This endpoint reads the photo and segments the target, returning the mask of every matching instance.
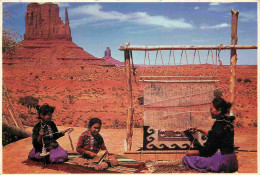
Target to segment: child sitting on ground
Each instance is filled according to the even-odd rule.
[[[84,158],[91,160],[97,156],[97,153],[101,150],[107,150],[103,139],[101,135],[99,134],[102,124],[101,120],[97,118],[93,118],[89,121],[88,130],[84,132],[83,132],[79,138],[76,151],[77,150]],[[115,157],[110,155],[109,157],[108,155],[108,159],[106,159],[99,165],[93,166],[94,168],[98,170],[102,170],[108,168],[108,164],[111,164],[109,165],[114,166],[118,164],[118,162]],[[91,161],[90,160],[90,165],[91,163]]]
[[[47,161],[44,163],[62,163],[68,160],[68,156],[66,151],[62,148],[61,148],[56,140],[61,137],[67,132],[71,130],[69,128],[61,132],[58,132],[56,125],[52,120],[52,114],[54,113],[55,107],[50,106],[46,103],[40,107],[38,105],[36,108],[37,112],[39,116],[40,122],[35,125],[33,129],[32,140],[33,145],[33,149],[30,152],[28,158],[33,160],[40,161]]]

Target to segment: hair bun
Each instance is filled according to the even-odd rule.
[[[229,119],[232,123],[234,121],[236,117],[234,116],[230,116]]]

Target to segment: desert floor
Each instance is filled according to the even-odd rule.
[[[61,174],[72,173],[87,173],[85,172],[81,172],[81,170],[76,168],[72,168],[68,165],[59,164],[50,166],[48,165],[44,167],[43,164],[29,160],[27,157],[29,152],[32,148],[32,138],[26,138],[3,147],[3,164],[2,166],[4,174],[15,174],[13,173],[26,174],[45,173],[52,174],[57,173]],[[101,134],[104,139],[109,152],[126,156],[124,153],[124,141],[126,133],[126,129],[102,129]],[[238,149],[245,150],[257,150],[257,128],[235,128],[235,145],[241,147]],[[257,152],[246,152],[238,151],[237,155],[239,166],[239,173],[257,173]],[[142,146],[142,129],[134,129],[133,142],[132,150],[136,150]],[[73,142],[74,148],[76,147],[77,142],[79,135],[87,129],[84,128],[74,127],[75,130],[70,134]],[[60,146],[67,150],[71,150],[71,146],[67,135],[66,135],[58,140]],[[31,132],[32,128],[29,127],[25,129]],[[65,129],[65,127],[59,127],[58,126],[59,130]]]

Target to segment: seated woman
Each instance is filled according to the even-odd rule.
[[[38,105],[36,108],[37,112],[39,116],[40,122],[35,125],[33,129],[32,140],[33,145],[33,149],[30,152],[28,158],[33,160],[42,161],[46,161],[46,163],[62,163],[68,160],[68,156],[66,151],[62,148],[61,148],[56,140],[61,137],[64,136],[65,133],[69,131],[69,129],[67,129],[61,132],[58,132],[56,125],[52,120],[52,114],[54,113],[55,107],[50,106],[46,103],[40,107]]]
[[[182,159],[182,163],[188,166],[201,172],[221,172],[230,173],[238,171],[238,163],[234,151],[234,131],[233,120],[236,118],[233,116],[228,116],[229,111],[231,107],[231,103],[227,102],[222,98],[218,97],[213,100],[211,106],[210,111],[213,119],[216,119],[212,127],[208,132],[204,132],[208,138],[204,146],[199,146],[198,150],[191,150],[187,151],[186,155]]]
[[[84,158],[91,159],[98,155],[97,154],[99,150],[107,150],[103,139],[101,135],[99,134],[102,124],[101,120],[97,118],[93,118],[89,121],[88,130],[84,132],[83,132],[79,138],[76,151],[77,150]],[[114,166],[118,164],[118,162],[114,156],[110,156],[109,155],[108,160],[103,161],[99,166],[95,166],[94,168],[99,170],[104,169],[106,169],[108,166],[108,162],[112,165],[110,166]]]

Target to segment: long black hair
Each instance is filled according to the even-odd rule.
[[[90,128],[95,124],[97,123],[101,125],[99,126],[102,126],[102,121],[98,118],[91,118],[88,125],[88,128]]]
[[[232,106],[233,105],[229,102],[226,102],[223,98],[219,97],[216,97],[212,102],[213,106],[219,111],[221,111],[222,114],[227,114]]]
[[[41,119],[41,115],[44,116],[48,115],[52,115],[54,113],[55,107],[53,107],[49,105],[46,103],[45,103],[41,106],[36,106],[36,110],[38,115],[38,119]]]

